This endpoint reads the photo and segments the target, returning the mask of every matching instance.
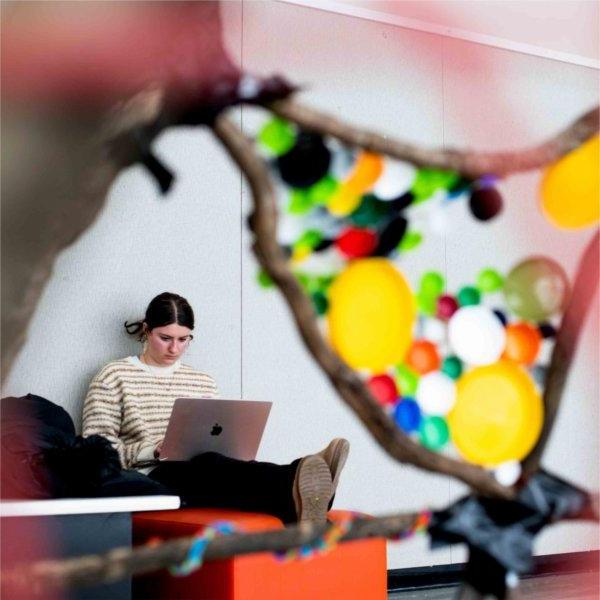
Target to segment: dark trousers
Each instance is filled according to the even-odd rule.
[[[222,508],[271,514],[279,518],[285,523],[295,522],[297,518],[292,493],[292,488],[299,459],[287,465],[279,465],[265,462],[236,460],[213,452],[200,454],[188,461],[165,461],[152,470],[148,476],[181,497],[182,507],[201,507]]]

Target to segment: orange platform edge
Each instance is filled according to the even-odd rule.
[[[281,562],[270,553],[261,553],[208,562],[198,570],[186,577],[174,577],[164,570],[135,578],[133,584],[133,597],[139,600],[350,600],[384,600],[387,596],[386,543],[384,539],[373,538],[343,543],[327,554],[304,560]],[[143,544],[152,538],[159,537],[163,539],[193,535],[204,526],[216,521],[229,521],[239,530],[247,532],[282,528],[281,520],[268,515],[227,510],[191,509],[135,513],[133,520],[133,545]],[[328,518],[336,521],[349,515],[343,511],[331,511]]]

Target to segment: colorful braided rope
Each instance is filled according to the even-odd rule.
[[[213,539],[219,535],[227,535],[235,532],[235,528],[231,523],[225,522],[216,522],[204,528],[201,533],[197,534],[189,549],[186,557],[180,564],[169,567],[169,572],[175,576],[186,576],[201,567],[203,563],[204,554],[208,545]]]

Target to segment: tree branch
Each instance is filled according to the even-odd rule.
[[[542,455],[551,433],[558,411],[569,371],[577,348],[577,344],[598,285],[599,273],[600,241],[600,232],[596,231],[588,245],[579,263],[569,302],[558,331],[552,355],[543,396],[544,410],[544,420],[541,434],[535,446],[523,462],[524,481],[539,468]]]
[[[386,452],[395,459],[434,472],[442,473],[461,480],[482,494],[511,499],[515,490],[503,486],[496,481],[492,474],[482,468],[435,453],[417,444],[397,428],[389,416],[385,413],[356,373],[342,361],[324,340],[317,326],[313,308],[296,279],[288,268],[286,259],[276,240],[277,211],[274,192],[267,167],[255,151],[252,143],[233,122],[222,115],[214,123],[214,130],[232,158],[241,169],[251,186],[255,210],[248,221],[255,235],[253,250],[259,262],[280,289],[288,304],[305,345],[326,374],[342,399],[347,403]]]
[[[340,120],[329,114],[304,105],[291,99],[285,99],[272,104],[267,107],[281,117],[293,122],[305,129],[332,136],[349,145],[362,148],[369,151],[384,154],[400,160],[408,161],[418,166],[459,171],[463,176],[475,178],[489,173],[501,177],[519,172],[541,168],[557,160],[583,143],[599,131],[600,123],[600,108],[596,107],[580,117],[557,135],[542,143],[529,149],[493,153],[475,152],[471,150],[462,151],[453,149],[427,149],[391,138],[386,135],[353,126]]]
[[[91,555],[63,560],[49,560],[17,566],[2,573],[2,580],[5,585],[18,588],[25,587],[35,592],[113,582],[131,575],[138,575],[181,563],[186,557],[196,537],[189,536],[162,542],[156,546],[149,545],[132,548],[126,547],[117,548],[101,555]],[[279,552],[312,544],[321,538],[331,525],[305,522],[280,530],[254,533],[235,533],[210,540],[204,555],[204,560],[214,560],[258,552]],[[407,513],[375,518],[360,518],[353,520],[340,542],[374,537],[392,538],[412,531],[422,513]]]

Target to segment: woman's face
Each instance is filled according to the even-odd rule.
[[[147,345],[144,356],[147,362],[158,366],[169,366],[179,359],[187,348],[192,338],[192,330],[184,326],[174,323],[172,324],[155,328],[147,332]]]

